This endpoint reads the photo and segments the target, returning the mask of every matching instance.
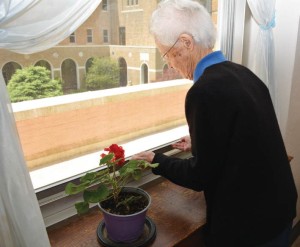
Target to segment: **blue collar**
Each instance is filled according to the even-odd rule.
[[[212,65],[226,61],[228,59],[226,59],[221,51],[216,51],[207,55],[201,59],[198,63],[194,72],[193,79],[195,83],[200,77],[203,73],[206,68]]]

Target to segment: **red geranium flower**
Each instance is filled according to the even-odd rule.
[[[113,144],[103,150],[105,151],[109,151],[107,152],[112,153],[114,154],[114,158],[110,161],[112,162],[116,162],[117,161],[116,165],[120,166],[124,165],[125,161],[125,152],[122,146],[118,146],[117,144]],[[101,154],[101,158],[105,157],[107,155],[105,154]]]

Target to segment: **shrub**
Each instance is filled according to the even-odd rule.
[[[62,95],[62,87],[60,82],[56,80],[52,80],[50,77],[50,71],[44,67],[38,66],[30,66],[22,69],[18,69],[9,82],[7,86],[8,91],[12,102],[17,102],[36,99],[51,97]]]
[[[120,70],[117,62],[113,60],[112,60],[108,57],[103,57],[101,58],[93,58],[91,66],[88,70],[86,77],[86,85],[87,89],[92,91],[94,90],[98,90],[119,87]]]

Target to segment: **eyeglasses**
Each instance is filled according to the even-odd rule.
[[[168,54],[177,43],[179,41],[179,37],[172,46],[162,55],[162,59],[168,58],[167,54]]]

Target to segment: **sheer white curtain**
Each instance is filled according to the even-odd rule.
[[[246,12],[247,0],[223,0],[218,2],[218,33],[220,45],[220,48],[228,60],[241,64],[243,63],[243,50],[244,40],[245,18]]]
[[[47,49],[57,44],[63,39],[67,37],[79,27],[95,9],[102,0],[86,0],[82,1],[78,0],[6,0],[0,0],[0,48],[4,48],[21,53],[31,53]]]
[[[259,76],[269,89],[275,109],[276,113],[278,114],[276,94],[276,82],[274,76],[274,58],[275,54],[272,28],[276,27],[275,26],[275,6],[276,0],[247,0],[249,6],[253,17],[256,22],[259,26],[259,30],[256,44],[256,48],[252,56],[251,62],[251,66],[256,74]]]
[[[218,21],[218,31],[220,38],[220,48],[224,55],[227,59],[232,61],[233,47],[234,26],[234,22],[235,10],[236,0],[230,0],[226,1],[218,1],[218,9],[219,9],[223,10],[219,12]]]
[[[28,172],[19,139],[11,106],[2,73],[0,73],[0,247],[49,247],[50,245],[43,220],[35,193]],[[53,46],[70,35],[89,17],[102,0],[4,0],[0,0],[0,48],[8,49],[20,53],[26,54],[44,50]]]

